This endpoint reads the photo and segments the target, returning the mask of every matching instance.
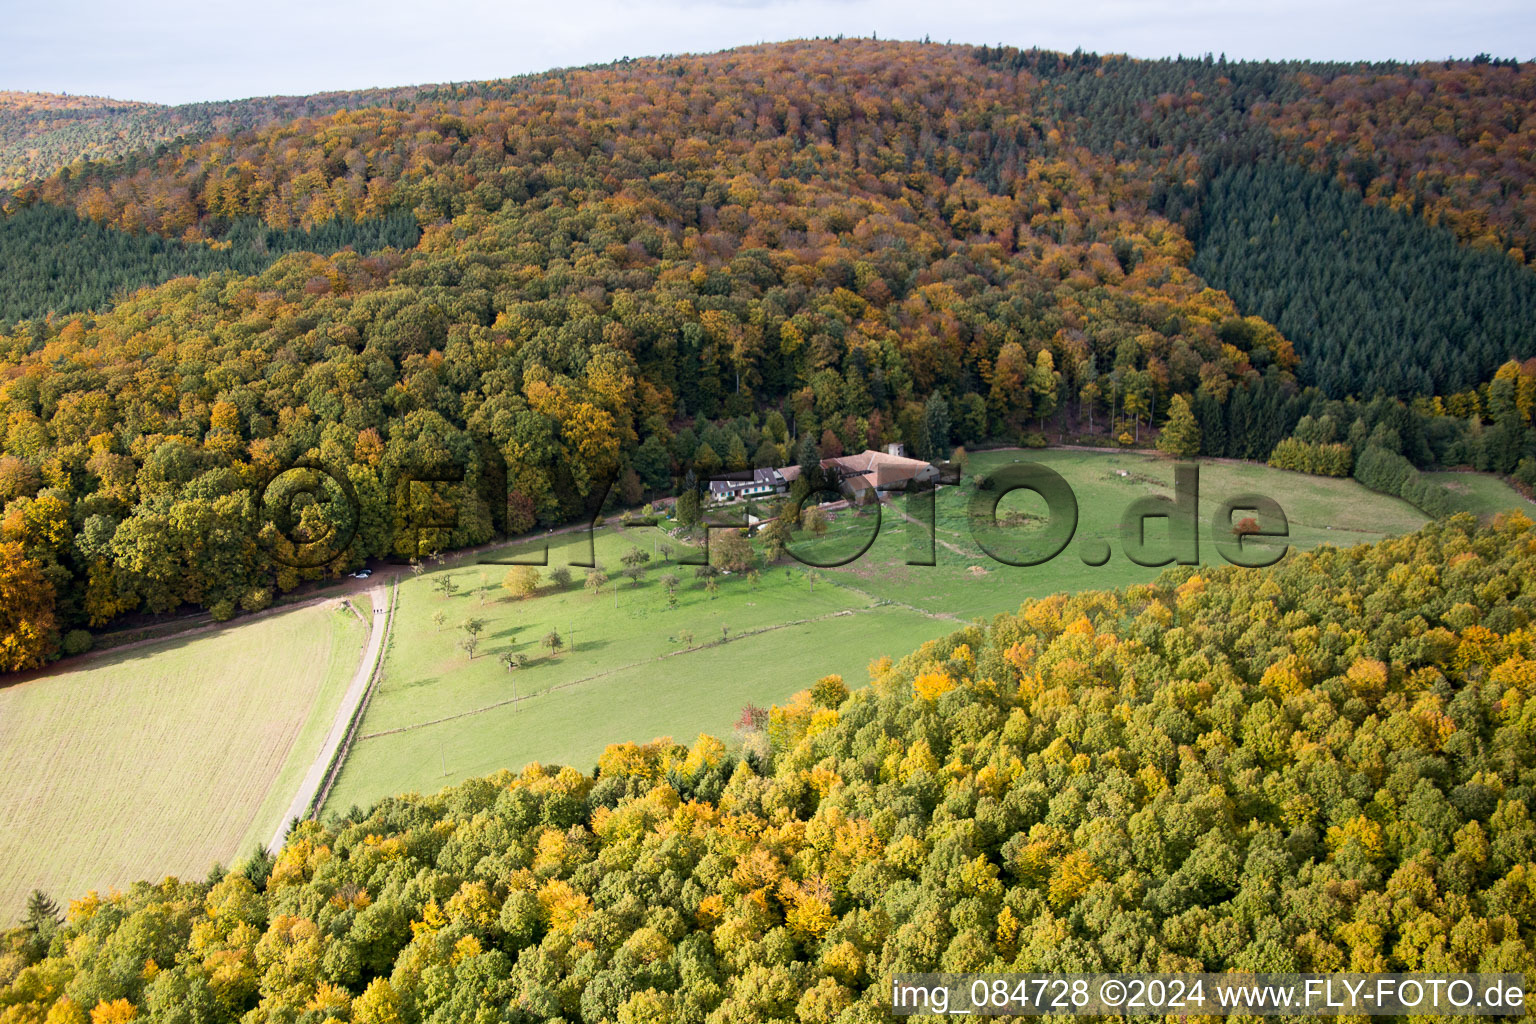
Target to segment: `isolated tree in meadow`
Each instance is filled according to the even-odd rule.
[[[445,573],[436,577],[433,582],[433,589],[438,592],[441,597],[446,598],[451,596],[457,592],[459,588],[451,573]]]
[[[632,586],[638,586],[644,574],[643,568],[638,565],[631,565],[622,570],[622,574],[631,581]]]
[[[525,599],[536,594],[540,579],[540,572],[535,566],[513,566],[503,578],[502,585],[509,595],[517,599]]]
[[[667,573],[660,578],[660,581],[669,594],[674,594],[680,583],[680,577],[673,573]]]
[[[712,600],[718,595],[719,585],[717,578],[713,577],[705,578],[704,585],[704,589],[710,596]]]
[[[828,517],[819,508],[812,506],[804,510],[802,514],[802,528],[817,537],[825,535],[829,527]]]
[[[747,574],[747,578],[750,586],[755,590],[761,581],[761,572],[754,567]]]
[[[750,542],[743,531],[733,530],[721,531],[711,545],[711,558],[713,563],[721,569],[733,572],[742,572],[748,570],[755,564],[756,554]]]
[[[446,620],[446,613],[438,609],[432,616],[432,620],[438,631],[444,627]]]
[[[462,623],[460,628],[467,634],[474,637],[478,637],[485,629],[485,624],[484,620],[477,618],[468,618]]]
[[[585,590],[594,597],[598,596],[601,592],[603,587],[608,583],[609,578],[605,572],[598,568],[588,569],[584,584]]]
[[[466,651],[470,660],[473,660],[480,641],[478,636],[470,635],[463,638],[459,641],[459,646]]]
[[[660,557],[664,560],[671,560],[674,550],[671,544],[665,543],[659,544],[659,551]]]
[[[1176,395],[1171,399],[1169,415],[1156,444],[1158,450],[1175,456],[1190,457],[1200,454],[1201,431],[1190,406],[1184,395]]]
[[[549,576],[550,582],[554,585],[556,589],[563,591],[569,587],[572,581],[572,574],[569,568],[565,566],[560,566],[550,571]]]
[[[557,631],[553,630],[546,634],[541,642],[543,646],[549,649],[552,657],[558,654],[564,644],[564,639]]]
[[[763,546],[764,560],[771,564],[783,556],[791,537],[792,523],[783,513],[769,519],[760,527],[758,535]]]
[[[502,665],[509,673],[524,667],[526,663],[526,656],[522,654],[508,649],[501,654],[499,660]]]

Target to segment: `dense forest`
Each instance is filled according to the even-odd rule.
[[[0,189],[10,188],[94,162],[130,157],[188,138],[249,130],[294,117],[321,115],[339,110],[410,102],[419,90],[413,87],[183,104],[171,107],[105,98],[0,91]]]
[[[1513,353],[1536,353],[1536,275],[1495,249],[1466,249],[1449,232],[1385,207],[1370,205],[1320,176],[1281,163],[1238,167],[1212,178],[1204,202],[1193,270],[1224,288],[1242,308],[1276,325],[1303,355],[1300,376],[1332,397],[1446,395],[1466,390],[1488,380]]]
[[[258,274],[283,254],[301,251],[331,254],[345,248],[368,254],[386,248],[411,249],[421,236],[415,218],[404,211],[364,221],[331,220],[307,229],[274,229],[253,218],[242,219],[217,232],[213,244],[187,243],[150,233],[131,234],[81,218],[71,210],[39,204],[0,219],[0,264],[7,268],[0,282],[0,324],[45,317],[50,313],[70,313],[103,308],[141,288],[184,276],[202,277],[225,269],[244,275]]]
[[[371,557],[419,555],[409,479],[436,475],[459,520],[429,540],[445,549],[572,518],[604,500],[636,500],[695,475],[900,442],[925,456],[961,442],[1041,443],[1047,435],[1147,445],[1171,413],[1194,419],[1167,451],[1229,455],[1356,477],[1438,514],[1444,504],[1417,470],[1466,463],[1536,483],[1530,284],[1524,256],[1451,243],[1414,212],[1388,209],[1379,187],[1357,202],[1316,171],[1242,171],[1245,162],[1294,159],[1276,113],[1349,76],[1456,77],[1519,96],[1536,69],[1479,63],[1429,67],[1157,61],[846,39],[763,46],[418,91],[385,105],[292,119],[71,168],[16,190],[1,239],[61,261],[9,281],[8,310],[92,308],[87,314],[36,316],[0,326],[0,587],[0,671],[51,659],[67,635],[130,615],[202,606],[222,619]],[[1358,246],[1266,247],[1262,265],[1302,289],[1353,281],[1357,291],[1321,316],[1270,308],[1251,260],[1222,233],[1290,209],[1270,184],[1240,195],[1233,183],[1300,173],[1309,217],[1361,226]],[[294,566],[272,529],[270,484],[299,462],[324,466],[355,506],[348,548],[322,564]],[[49,231],[71,231],[70,210],[113,241],[87,266]],[[1352,258],[1397,245],[1376,281],[1362,281]],[[1423,376],[1382,355],[1409,342],[1425,357]],[[1466,116],[1492,124],[1494,105],[1477,101]],[[194,273],[128,296],[133,282]]]
[[[1518,515],[1490,528],[1462,516],[1380,544],[1296,556],[1267,571],[1173,569],[1148,586],[1043,599],[869,668],[869,686],[826,677],[732,741],[610,746],[594,769],[537,765],[297,827],[275,860],[259,857],[202,881],[169,879],[73,900],[62,916],[42,894],[0,951],[0,1015],[10,1024],[98,1021],[609,1022],[870,1022],[886,1020],[890,976],[897,971],[1536,971],[1536,822],[1536,530]]]

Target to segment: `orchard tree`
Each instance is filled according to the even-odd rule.
[[[756,554],[750,542],[743,531],[733,529],[720,531],[711,545],[711,557],[714,564],[721,569],[733,572],[745,572],[756,563]]]
[[[503,578],[502,586],[510,596],[520,600],[536,595],[540,580],[540,572],[536,567],[524,565],[511,567]]]
[[[594,567],[587,570],[583,588],[594,598],[600,594],[603,588],[609,582],[609,577],[602,569]]]
[[[793,524],[787,508],[783,508],[775,515],[767,519],[759,528],[759,538],[763,545],[765,563],[772,564],[783,556],[792,537]]]

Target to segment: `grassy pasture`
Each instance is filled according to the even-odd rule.
[[[941,487],[934,509],[934,565],[908,565],[908,561],[926,552],[927,525],[914,524],[906,515],[910,507],[903,498],[885,508],[877,540],[863,557],[834,573],[838,581],[878,598],[969,618],[1012,609],[1025,599],[1061,592],[1114,588],[1154,579],[1161,569],[1138,566],[1124,556],[1118,530],[1121,514],[1140,497],[1174,495],[1174,462],[1134,453],[1045,450],[976,453],[958,487]],[[1199,475],[1199,543],[1202,563],[1226,564],[1212,542],[1211,519],[1226,498],[1256,493],[1273,499],[1286,514],[1289,546],[1302,551],[1327,543],[1342,547],[1412,531],[1428,520],[1404,501],[1370,492],[1354,481],[1315,477],[1248,463],[1202,462]],[[1035,566],[1011,566],[988,557],[972,534],[968,510],[977,479],[1019,459],[1040,464],[1062,476],[1076,496],[1079,524],[1068,546],[1054,559]],[[1043,531],[1046,504],[1031,492],[1016,491],[1000,500],[997,515],[1024,536]],[[859,545],[841,533],[864,535],[864,526],[839,515],[826,535],[808,542],[806,551],[850,551]],[[1083,551],[1096,545],[1108,547],[1110,558],[1099,566],[1084,564]],[[1148,540],[1156,545],[1167,535],[1166,521],[1153,519],[1147,523]]]
[[[689,741],[701,730],[724,734],[744,703],[781,701],[805,685],[808,672],[839,672],[860,683],[869,660],[883,653],[897,653],[954,628],[954,620],[883,607],[871,598],[782,566],[763,569],[756,585],[740,574],[718,577],[718,592],[711,596],[689,566],[675,562],[693,550],[650,529],[603,529],[594,538],[598,562],[615,578],[595,597],[582,587],[586,569],[574,567],[571,588],[557,592],[547,584],[538,596],[515,600],[498,587],[507,566],[460,564],[403,583],[384,675],[327,808],[344,810],[402,790],[432,791],[457,780],[534,760],[584,765],[608,743],[670,734]],[[566,534],[550,541],[549,569],[583,556],[586,539]],[[654,556],[638,585],[617,575],[622,555],[637,545]],[[466,618],[484,619],[481,647],[472,660],[458,645]],[[463,588],[451,597],[436,591],[433,581],[447,573]],[[508,649],[527,658],[527,666],[509,673],[499,658]],[[554,654],[541,641],[552,630],[561,634],[565,646]],[[670,573],[679,577],[674,608],[662,579]],[[673,561],[661,560],[660,543],[673,545]]]
[[[212,865],[250,852],[275,826],[323,737],[359,657],[367,632],[352,612],[329,602],[266,616],[247,623],[105,655],[0,691],[0,812],[8,823],[0,833],[0,923],[17,918],[31,889],[41,888],[61,900],[163,874],[202,878]]]
[[[1439,472],[1424,474],[1426,478],[1448,488],[1457,504],[1458,510],[1484,517],[1511,510],[1520,510],[1528,516],[1536,517],[1536,504],[1525,498],[1503,479],[1492,474],[1468,472]]]
[[[343,811],[401,791],[429,792],[465,778],[537,760],[589,769],[606,743],[668,735],[688,743],[700,730],[727,736],[743,704],[781,701],[829,671],[860,685],[868,661],[881,654],[899,656],[973,618],[1015,609],[1027,597],[1152,580],[1160,570],[1133,565],[1121,554],[1117,526],[1121,511],[1141,496],[1173,492],[1173,463],[1140,454],[1049,451],[977,453],[961,486],[940,489],[935,509],[937,565],[907,565],[916,531],[903,516],[904,501],[883,507],[877,537],[864,555],[844,567],[814,571],[791,561],[764,568],[755,586],[741,576],[722,578],[713,597],[694,579],[692,567],[659,562],[660,544],[672,544],[674,562],[686,548],[651,528],[599,529],[594,538],[597,560],[614,579],[596,598],[582,588],[585,569],[574,567],[571,588],[514,600],[498,588],[507,566],[451,564],[405,582],[384,675],[326,810]],[[1200,466],[1201,555],[1218,562],[1208,523],[1222,498],[1258,492],[1276,500],[1288,516],[1292,546],[1349,545],[1416,529],[1426,518],[1404,502],[1371,493],[1351,480],[1330,480],[1245,464],[1207,463]],[[1043,565],[1019,569],[990,560],[971,538],[966,510],[977,477],[1019,458],[1046,464],[1067,479],[1081,510],[1077,535],[1063,554]],[[860,549],[873,526],[873,512],[842,509],[822,536],[799,535],[792,548],[814,561],[829,563]],[[1021,493],[1003,499],[998,513],[1024,535],[1037,528],[1044,506]],[[618,576],[621,555],[635,545],[654,554],[638,587]],[[549,569],[585,556],[585,535],[550,538]],[[1085,538],[1108,540],[1113,552],[1104,566],[1086,566],[1078,551]],[[480,649],[472,660],[458,645],[466,618],[484,619]],[[680,577],[676,606],[670,606],[661,578],[671,572]],[[498,658],[507,649],[527,658],[526,667],[509,672]],[[449,573],[461,589],[451,597],[435,590],[434,579]],[[557,655],[540,644],[552,628],[568,643]]]

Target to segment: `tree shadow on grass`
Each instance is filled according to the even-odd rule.
[[[435,675],[417,677],[398,686],[393,686],[390,688],[398,692],[428,686],[433,686],[437,684],[441,681],[441,676]]]

